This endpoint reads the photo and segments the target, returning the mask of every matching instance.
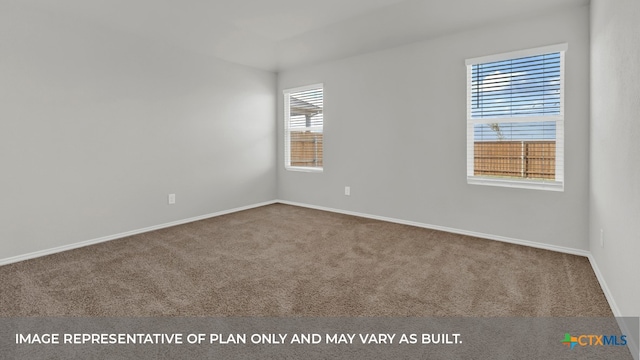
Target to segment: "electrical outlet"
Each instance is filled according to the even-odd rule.
[[[601,247],[604,247],[604,233],[603,229],[600,229],[600,243]]]
[[[174,194],[168,194],[168,204],[175,204],[176,200],[176,195]]]
[[[350,196],[350,186],[345,186],[345,188],[344,192],[345,196]]]

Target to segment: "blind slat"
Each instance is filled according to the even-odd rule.
[[[554,53],[488,63],[476,64],[471,66],[471,76],[473,80],[471,87],[471,117],[475,118],[514,116],[560,113],[559,97],[560,85],[560,53]],[[504,104],[499,110],[495,110],[495,102]],[[528,99],[526,103],[521,101],[522,98]]]

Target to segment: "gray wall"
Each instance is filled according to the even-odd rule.
[[[590,229],[591,251],[601,271],[621,313],[626,316],[640,316],[640,98],[640,21],[640,3],[636,0],[592,0],[591,62],[591,150]],[[600,243],[600,228],[604,234],[604,248]]]
[[[53,13],[40,13],[3,4],[0,8],[0,185],[2,192],[0,207],[0,260],[20,255],[274,199],[276,195],[275,150],[276,75],[194,54]],[[167,206],[167,193],[177,193],[177,204]]]
[[[591,251],[622,315],[640,316],[637,256],[640,252],[640,202],[639,89],[640,27],[640,4],[633,0],[593,0],[591,23],[591,114],[589,110],[589,11],[587,7],[511,23],[495,24],[470,32],[459,33],[398,48],[280,73],[277,96],[275,75],[188,52],[60,15],[0,5],[0,184],[4,195],[0,205],[0,260],[29,253],[270,200],[274,198],[371,214]],[[566,190],[562,193],[466,185],[465,176],[465,58],[568,41],[566,117]],[[321,174],[284,171],[282,151],[282,89],[324,81],[326,90],[325,171]],[[177,193],[177,205],[167,206],[166,194]],[[352,197],[343,196],[344,185],[352,186]],[[600,229],[604,229],[605,247],[600,247]],[[589,159],[589,119],[591,115],[591,150]],[[278,103],[277,128],[273,124]]]
[[[411,45],[279,73],[278,144],[278,198],[284,200],[399,219],[582,250],[588,250],[589,62],[589,8],[585,6],[516,22],[490,25],[479,29],[437,38]],[[554,192],[472,185],[466,184],[466,76],[465,59],[565,42],[569,45],[566,60],[566,155],[565,192]],[[286,171],[283,162],[282,89],[321,82],[325,85],[325,166],[322,174]],[[343,196],[345,184],[351,186],[351,197]]]

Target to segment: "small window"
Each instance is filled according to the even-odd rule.
[[[285,167],[290,170],[307,171],[323,171],[323,84],[317,84],[284,91],[285,127]]]
[[[467,60],[467,181],[471,184],[504,186],[564,191],[564,54],[567,48],[566,44],[558,45]]]

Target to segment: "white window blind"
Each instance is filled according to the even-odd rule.
[[[564,54],[567,48],[566,44],[546,47],[467,60],[467,178],[469,183],[478,184],[556,190],[562,191],[564,187]]]
[[[284,91],[285,111],[285,167],[290,170],[313,171],[323,171],[323,84],[317,84]]]

